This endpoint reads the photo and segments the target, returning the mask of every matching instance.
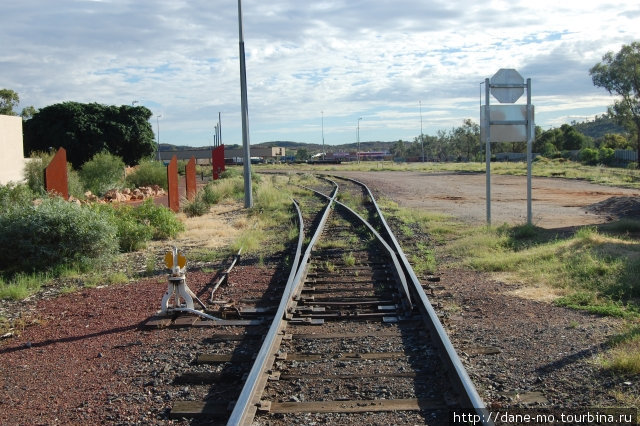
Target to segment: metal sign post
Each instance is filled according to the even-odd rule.
[[[491,142],[527,142],[527,223],[532,224],[532,177],[532,147],[534,135],[534,108],[531,102],[531,79],[527,79],[526,85],[522,76],[515,69],[501,69],[490,79],[485,79],[485,105],[480,108],[481,138],[485,139],[486,153],[486,196],[487,224],[491,225],[491,199],[490,178]],[[527,91],[527,105],[502,105],[490,106],[490,93],[501,103],[514,104],[524,93],[525,87]]]
[[[531,104],[531,80],[529,77],[526,82],[527,92],[527,224],[532,225],[532,145],[535,134],[535,130],[533,122],[533,107]]]
[[[490,172],[491,168],[490,164],[491,154],[491,149],[490,142],[491,138],[490,131],[490,108],[489,104],[490,100],[490,81],[487,77],[485,80],[485,98],[484,117],[485,121],[481,121],[481,126],[483,126],[484,124],[486,140],[485,148],[486,154],[486,208],[487,224],[491,226],[491,179]]]

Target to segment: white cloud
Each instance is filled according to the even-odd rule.
[[[533,96],[539,124],[555,123],[573,115],[603,113],[613,99],[592,84],[587,71],[608,51],[640,38],[637,20],[640,8],[635,1],[620,0],[584,7],[584,2],[540,0],[534,4],[522,1],[459,2],[369,1],[326,0],[308,3],[289,0],[243,1],[251,138],[254,143],[275,139],[320,141],[320,111],[325,111],[325,139],[334,143],[353,141],[357,117],[366,117],[361,138],[386,140],[409,139],[419,134],[418,101],[422,101],[425,134],[460,124],[465,117],[477,120],[480,83],[503,67],[514,67],[533,82]],[[0,66],[3,71],[0,86],[18,91],[23,105],[40,107],[68,100],[124,105],[136,100],[162,116],[160,123],[163,142],[209,145],[218,110],[223,112],[224,139],[231,144],[240,140],[237,2],[113,0],[109,1],[27,0],[4,5],[0,23],[0,37],[4,43]]]

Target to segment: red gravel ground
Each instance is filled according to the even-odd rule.
[[[81,424],[98,423],[110,414],[118,413],[125,418],[140,411],[141,407],[110,403],[111,396],[131,392],[130,385],[118,370],[125,368],[140,354],[142,346],[166,338],[162,329],[155,333],[142,332],[140,326],[153,314],[166,287],[162,280],[148,279],[134,284],[86,290],[38,302],[33,319],[38,325],[25,328],[18,337],[9,340],[0,349],[0,369],[4,382],[0,391],[0,423],[5,424]]]
[[[32,325],[18,331],[18,336],[5,340],[0,348],[0,370],[3,380],[0,390],[0,425],[65,425],[110,423],[125,424],[181,424],[185,422],[168,420],[166,415],[176,394],[172,381],[180,367],[192,361],[196,353],[187,350],[221,329],[207,329],[145,328],[145,324],[159,309],[161,299],[167,288],[165,276],[160,276],[122,285],[84,290],[52,299],[39,301],[30,317]],[[230,300],[258,297],[266,291],[272,275],[261,268],[238,266],[230,274],[229,283],[217,291],[215,297]],[[217,282],[217,273],[189,272],[187,276],[189,287],[203,300],[208,300],[212,283]],[[166,374],[167,380],[154,381],[157,371]]]

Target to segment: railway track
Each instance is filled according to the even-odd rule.
[[[230,354],[201,354],[196,363],[226,365],[214,374],[194,372],[195,380],[233,384],[227,392],[228,400],[175,401],[171,413],[173,418],[194,417],[220,424],[346,424],[367,422],[377,424],[448,424],[451,411],[483,412],[484,406],[462,366],[420,284],[369,190],[360,182],[334,177],[321,180],[297,190],[308,195],[296,205],[300,227],[297,248],[286,283],[276,289],[283,295],[277,305],[272,295],[270,303],[260,309],[239,311],[223,320],[230,327],[244,327],[239,334],[211,337],[211,341],[238,342]]]

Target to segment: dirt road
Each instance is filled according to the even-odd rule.
[[[479,173],[372,172],[355,172],[341,171],[334,174],[355,178],[364,182],[373,190],[397,202],[402,206],[447,213],[470,223],[479,224],[486,223],[486,187],[485,174]],[[603,223],[617,216],[622,205],[640,205],[640,191],[636,190],[592,184],[585,181],[554,178],[538,178],[534,177],[532,181],[532,208],[533,224],[548,229],[582,225]],[[491,194],[492,224],[497,225],[504,223],[514,224],[525,223],[527,218],[526,197],[526,176],[515,176],[492,175]]]

